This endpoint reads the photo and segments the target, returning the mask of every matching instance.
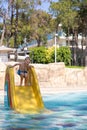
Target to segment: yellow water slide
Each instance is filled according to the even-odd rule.
[[[11,109],[12,109],[18,112],[23,113],[27,113],[31,114],[43,112],[45,110],[44,105],[40,91],[40,90],[37,77],[35,70],[34,66],[33,68],[32,66],[30,70],[29,68],[29,81],[28,81],[30,85],[26,86],[17,86],[15,85],[14,76],[14,69],[8,66],[6,70],[5,83],[6,85],[4,86],[8,88],[6,89],[8,94],[7,93],[8,97],[8,103]]]

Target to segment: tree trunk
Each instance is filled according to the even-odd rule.
[[[41,38],[37,39],[37,46],[40,47],[41,43]]]
[[[18,4],[16,4],[16,14],[15,27],[14,40],[14,47],[17,47],[17,38],[18,26]]]
[[[5,19],[4,17],[3,24],[3,31],[1,37],[0,46],[4,45],[3,44],[4,36],[6,27],[5,24]]]
[[[68,46],[70,42],[69,41],[69,26],[68,28],[68,33],[67,40]]]

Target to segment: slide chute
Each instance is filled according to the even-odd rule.
[[[40,90],[37,77],[35,70],[35,68],[33,67],[30,68],[28,74],[29,72],[29,84],[31,85],[25,86],[17,86],[15,85],[14,74],[14,68],[12,68],[8,66],[6,70],[5,79],[5,106],[10,109],[12,109],[20,113],[27,113],[31,114],[36,113],[43,113],[41,112],[45,111],[45,109],[44,105],[40,91]]]

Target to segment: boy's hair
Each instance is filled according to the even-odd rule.
[[[28,56],[24,58],[26,59],[25,60],[29,59],[30,61],[30,57]]]

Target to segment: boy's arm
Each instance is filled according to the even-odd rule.
[[[13,67],[18,66],[16,65],[20,65],[20,63],[16,63],[18,64],[13,65]]]
[[[20,65],[20,63],[16,63],[18,64],[15,64],[11,66],[8,67],[14,67],[18,65]]]

